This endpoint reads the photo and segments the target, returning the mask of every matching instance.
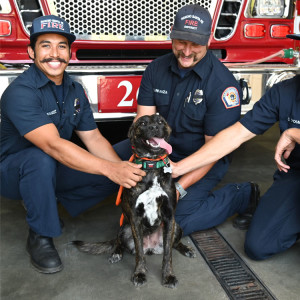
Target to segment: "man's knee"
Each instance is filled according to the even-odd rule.
[[[46,174],[49,175],[49,174],[53,174],[56,170],[57,165],[57,161],[53,158],[38,148],[34,147],[29,151],[28,155],[24,156],[23,171],[28,170],[37,172],[42,176]]]
[[[266,241],[263,241],[259,236],[255,234],[249,235],[249,231],[246,236],[246,238],[244,248],[245,252],[249,258],[253,259],[254,260],[263,260],[267,258],[272,255],[267,253],[266,245]]]
[[[45,183],[49,183],[53,184],[55,178],[57,161],[36,147],[30,147],[19,152],[8,156],[1,164],[1,195],[9,198],[16,199],[22,198],[22,194],[21,190],[24,185],[28,187],[34,183],[40,185]]]

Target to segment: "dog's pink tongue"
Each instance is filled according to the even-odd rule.
[[[154,137],[152,138],[159,146],[160,144],[160,147],[166,150],[168,154],[171,154],[172,152],[172,146],[165,141],[165,140],[161,138]]]

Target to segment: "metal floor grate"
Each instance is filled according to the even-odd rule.
[[[271,293],[245,263],[217,230],[214,228],[208,230],[196,232],[190,235],[197,248],[226,292],[230,299],[238,300],[257,300],[268,299],[272,300],[276,299]]]

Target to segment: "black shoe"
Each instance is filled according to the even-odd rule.
[[[250,225],[253,215],[258,205],[258,204],[260,197],[260,190],[258,184],[251,182],[251,194],[249,204],[246,210],[243,214],[239,214],[233,221],[233,226],[242,230],[247,230]]]
[[[27,251],[31,258],[31,263],[39,272],[49,274],[58,272],[62,270],[63,266],[57,251],[55,248],[52,238],[39,235],[30,229],[29,230],[29,235],[27,241]]]

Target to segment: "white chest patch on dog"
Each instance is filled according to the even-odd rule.
[[[167,195],[160,185],[157,180],[156,176],[153,181],[153,185],[147,190],[141,194],[140,195],[137,200],[136,205],[136,209],[140,203],[143,203],[145,212],[144,215],[149,221],[150,225],[153,226],[158,217],[158,208],[156,199],[160,196],[162,196],[162,195],[167,197]]]

